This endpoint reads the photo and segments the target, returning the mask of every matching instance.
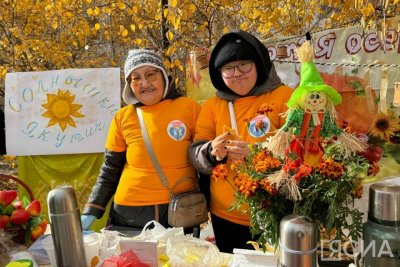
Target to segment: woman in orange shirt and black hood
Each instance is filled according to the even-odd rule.
[[[210,78],[216,90],[216,96],[211,98],[204,103],[196,125],[194,141],[190,148],[191,163],[202,173],[201,179],[209,178],[209,175],[217,164],[245,157],[249,154],[248,144],[264,141],[266,137],[281,127],[285,121],[278,115],[286,111],[286,104],[293,90],[283,84],[277,74],[274,65],[270,60],[268,49],[252,34],[240,30],[236,30],[222,36],[213,49],[209,64]],[[217,245],[221,252],[232,253],[233,248],[248,248],[246,242],[252,239],[249,230],[250,223],[249,216],[238,210],[229,210],[234,198],[234,190],[227,182],[215,181],[210,179],[210,208],[212,223]],[[232,185],[234,175],[228,175]],[[258,128],[262,124],[262,129]]]

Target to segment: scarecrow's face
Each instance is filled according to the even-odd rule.
[[[300,99],[300,101],[299,105],[300,105],[302,109],[306,109],[312,111],[319,111],[324,110],[325,107],[327,103],[327,96],[325,93],[321,92],[308,92],[303,95]]]

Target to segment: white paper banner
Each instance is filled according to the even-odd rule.
[[[400,35],[393,29],[387,29],[386,40],[380,40],[376,31],[364,32],[362,26],[354,26],[344,28],[327,30],[312,34],[312,43],[314,50],[315,62],[319,71],[332,77],[322,77],[326,82],[330,82],[324,78],[332,79],[339,77],[357,76],[363,79],[367,71],[371,76],[371,82],[372,90],[379,90],[381,85],[382,73],[382,66],[388,66],[388,91],[392,96],[393,92],[394,82],[399,81],[400,74],[399,67],[400,45]],[[275,61],[275,66],[279,75],[284,83],[291,87],[295,88],[299,80],[300,64],[294,50],[304,42],[306,36],[281,39],[271,39],[264,42],[268,48],[271,60]],[[286,55],[279,58],[278,47],[286,47]],[[340,86],[337,90],[341,91]]]
[[[5,88],[5,112],[7,153],[11,155],[38,155],[92,153],[103,152],[110,122],[114,114],[120,107],[120,68],[99,68],[97,69],[71,69],[37,72],[10,73],[6,75]]]

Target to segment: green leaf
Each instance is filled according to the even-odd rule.
[[[31,217],[30,221],[29,222],[29,227],[34,228],[39,225],[41,224],[42,220],[43,219],[39,216],[35,216],[37,217]]]
[[[22,197],[23,207],[24,207],[28,206],[31,202],[29,198],[25,195]]]
[[[6,206],[1,213],[1,214],[10,215],[14,209],[13,205],[11,203],[10,205]]]

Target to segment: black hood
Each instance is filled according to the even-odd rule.
[[[256,55],[253,60],[257,68],[257,79],[255,87],[249,92],[247,96],[251,96],[260,95],[276,88],[283,84],[277,74],[274,66],[269,57],[269,51],[256,37],[249,33],[241,30],[235,30],[222,36],[221,38],[215,46],[211,54],[209,65],[209,71],[211,82],[217,90],[216,95],[229,101],[232,101],[243,96],[238,95],[229,89],[225,84],[223,80],[219,69],[216,65],[216,60],[220,53],[222,48],[240,39],[240,40],[253,49],[252,54]]]

